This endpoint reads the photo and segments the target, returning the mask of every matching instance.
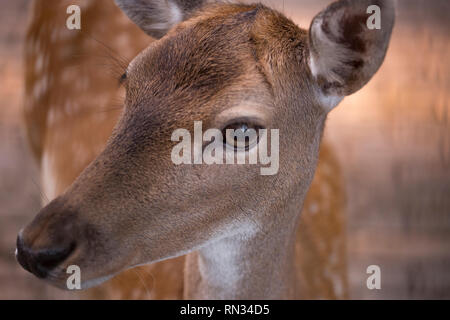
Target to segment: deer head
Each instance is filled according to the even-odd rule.
[[[309,32],[301,29],[280,13],[259,4],[254,5],[213,3],[203,0],[115,0],[130,19],[156,40],[130,63],[120,79],[126,90],[123,113],[104,151],[84,171],[67,191],[44,207],[30,224],[19,233],[16,253],[19,263],[27,270],[57,286],[65,288],[67,266],[76,265],[82,269],[82,288],[95,285],[128,268],[178,256],[197,250],[205,250],[205,260],[216,261],[220,258],[250,260],[277,275],[290,268],[286,262],[281,269],[276,267],[278,261],[289,261],[301,206],[314,174],[320,142],[327,114],[347,95],[354,93],[366,84],[382,64],[388,45],[394,21],[393,2],[386,0],[343,0],[335,2],[314,18]],[[260,175],[260,165],[220,164],[175,164],[170,156],[176,143],[172,138],[173,132],[182,127],[192,132],[196,121],[201,121],[204,129],[217,129],[221,132],[231,128],[279,130],[279,169],[275,175]],[[222,144],[225,158],[229,153],[250,158],[264,139],[257,139],[245,148],[237,148],[226,141]],[[377,5],[381,10],[381,29],[367,29],[367,7]],[[260,296],[267,297],[261,277],[254,281],[260,283]],[[285,286],[280,285],[272,296],[281,296]],[[240,270],[222,270],[226,275]],[[256,266],[253,274],[264,274]],[[229,257],[228,252],[237,252],[238,256]]]

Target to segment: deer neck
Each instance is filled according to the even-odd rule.
[[[198,251],[188,254],[186,262],[184,295],[186,299],[291,299],[298,296],[297,282],[294,264],[295,241],[299,209],[298,203],[286,212],[275,212],[276,216],[284,218],[267,228],[246,234],[241,234],[222,239],[210,244]]]

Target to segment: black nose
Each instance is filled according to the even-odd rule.
[[[40,278],[45,278],[52,269],[53,269],[66,259],[74,250],[76,245],[73,242],[66,246],[51,248],[39,249],[35,250],[25,244],[20,233],[17,238],[16,259],[23,268]]]

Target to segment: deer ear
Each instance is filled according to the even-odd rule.
[[[386,53],[395,19],[395,6],[393,0],[342,0],[333,3],[313,19],[309,33],[309,66],[312,74],[319,85],[321,98],[325,108],[331,110],[344,96],[352,94],[364,86],[372,77],[382,64]]]
[[[205,4],[209,0],[115,0],[115,2],[126,15],[138,26],[149,35],[158,39],[164,36],[169,29],[186,19],[191,13]]]

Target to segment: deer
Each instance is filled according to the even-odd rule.
[[[26,56],[25,121],[30,145],[41,169],[43,188],[49,199],[31,222],[17,236],[16,259],[23,268],[53,286],[66,290],[67,268],[71,265],[80,266],[81,287],[97,297],[172,299],[265,299],[344,298],[348,295],[345,248],[344,194],[340,169],[331,147],[322,140],[327,115],[346,97],[361,89],[378,71],[386,55],[395,19],[395,4],[389,0],[340,0],[332,3],[314,17],[308,31],[299,27],[282,13],[263,5],[200,0],[114,0],[117,6],[104,2],[81,2],[82,30],[63,30],[66,2],[52,6],[36,1],[27,37]],[[229,127],[279,129],[279,169],[276,175],[260,175],[259,165],[174,165],[170,156],[174,143],[170,135],[178,128],[190,129],[195,121],[201,121],[205,127],[223,130]],[[96,30],[103,32],[105,42],[124,55],[135,55],[119,76],[120,90],[114,78],[99,72],[92,56],[97,49],[87,34]],[[380,9],[381,29],[367,29],[367,7],[377,5]],[[149,293],[139,286],[132,270],[145,270],[152,274],[153,283]],[[125,92],[122,107],[99,113],[100,106],[112,106],[119,92]],[[101,11],[109,18],[105,22],[94,15]],[[251,149],[233,151],[249,153]]]

